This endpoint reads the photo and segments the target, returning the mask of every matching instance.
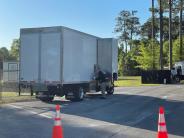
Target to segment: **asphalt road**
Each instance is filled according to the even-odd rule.
[[[0,138],[51,138],[52,136],[53,119],[55,113],[54,110],[55,104],[61,104],[62,120],[62,124],[64,131],[64,138],[139,138],[156,138],[157,133],[158,111],[160,105],[164,106],[166,111],[165,117],[166,117],[167,128],[169,133],[169,138],[184,138],[184,85],[163,85],[161,86],[133,87],[117,88],[115,94],[106,98],[105,100],[99,98],[100,94],[90,94],[83,102],[74,102],[66,101],[63,99],[57,99],[51,103],[45,103],[40,101],[26,102],[22,102],[4,105],[0,107]]]

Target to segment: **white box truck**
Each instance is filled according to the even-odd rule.
[[[172,81],[177,82],[175,83],[180,83],[180,80],[184,80],[184,61],[179,61],[181,62],[176,62],[174,65],[174,66],[171,71],[171,75]]]
[[[101,69],[110,73],[112,77],[111,81],[111,85],[107,90],[109,94],[114,92],[113,77],[115,79],[117,75],[117,57],[118,51],[117,40],[112,38],[103,39],[95,36],[91,35],[62,26],[57,27],[28,28],[20,29],[20,39],[21,43],[20,54],[20,85],[19,90],[25,87],[30,87],[31,91],[36,92],[38,98],[44,100],[51,101],[55,95],[60,96],[64,96],[68,99],[74,101],[83,99],[86,92],[93,91],[99,91],[99,85],[97,81],[94,77],[95,75],[95,70],[97,66]]]

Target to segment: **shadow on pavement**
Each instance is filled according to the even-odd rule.
[[[121,125],[144,129],[153,131],[157,131],[158,113],[159,106],[165,106],[165,114],[168,132],[173,135],[184,136],[184,101],[173,101],[154,97],[135,95],[116,94],[109,96],[105,100],[98,98],[101,96],[97,94],[91,94],[82,102],[59,101],[55,101],[48,104],[58,104],[62,105],[61,112],[65,114],[70,114],[97,120],[104,121],[111,123],[119,124]]]

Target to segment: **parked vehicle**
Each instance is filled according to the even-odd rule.
[[[184,61],[179,61],[181,62],[176,62],[174,66],[171,71],[172,79],[173,80],[178,83],[181,81],[179,80],[184,80]]]
[[[47,101],[52,101],[55,95],[60,96],[65,96],[68,100],[76,101],[83,100],[84,96],[86,92],[94,91],[99,91],[98,81],[95,79],[96,67],[100,67],[100,69],[107,72],[111,74],[111,84],[107,90],[107,91],[111,90],[111,95],[114,88],[113,82],[117,75],[117,57],[118,51],[117,40],[112,38],[101,38],[78,31],[65,27],[44,27],[42,28],[33,28],[21,29],[20,34],[21,47],[20,50],[20,89],[26,87],[30,87],[31,91],[35,91],[39,99]]]

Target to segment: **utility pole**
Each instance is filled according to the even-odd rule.
[[[2,74],[3,70],[2,72],[3,68],[3,57],[0,56],[0,103],[2,99],[2,89],[3,91],[2,86]]]
[[[171,71],[172,68],[172,0],[169,0],[169,67]]]
[[[155,39],[155,27],[154,29],[155,22],[155,18],[154,5],[154,0],[152,0],[152,39]]]
[[[159,7],[160,15],[160,69],[163,70],[163,13],[162,4],[162,0],[159,0],[160,8]]]
[[[182,47],[183,44],[183,40],[182,35],[183,31],[182,28],[182,24],[183,20],[182,22],[183,18],[182,15],[183,17],[183,0],[180,0],[180,29],[179,33],[180,43],[180,60],[183,60],[183,50],[182,52],[183,46]]]
[[[137,11],[133,10],[131,11],[131,17],[132,15],[131,20],[131,28],[130,37],[131,41],[130,46],[130,51],[132,48],[132,42],[134,30],[133,31],[134,25],[135,20],[134,22],[135,13],[136,15]]]
[[[154,63],[155,59],[154,60],[155,56],[154,54],[155,54],[154,50],[154,46],[155,34],[155,14],[154,9],[155,11],[154,6],[154,0],[152,0],[152,59],[153,65],[153,69],[155,69],[155,61]]]

